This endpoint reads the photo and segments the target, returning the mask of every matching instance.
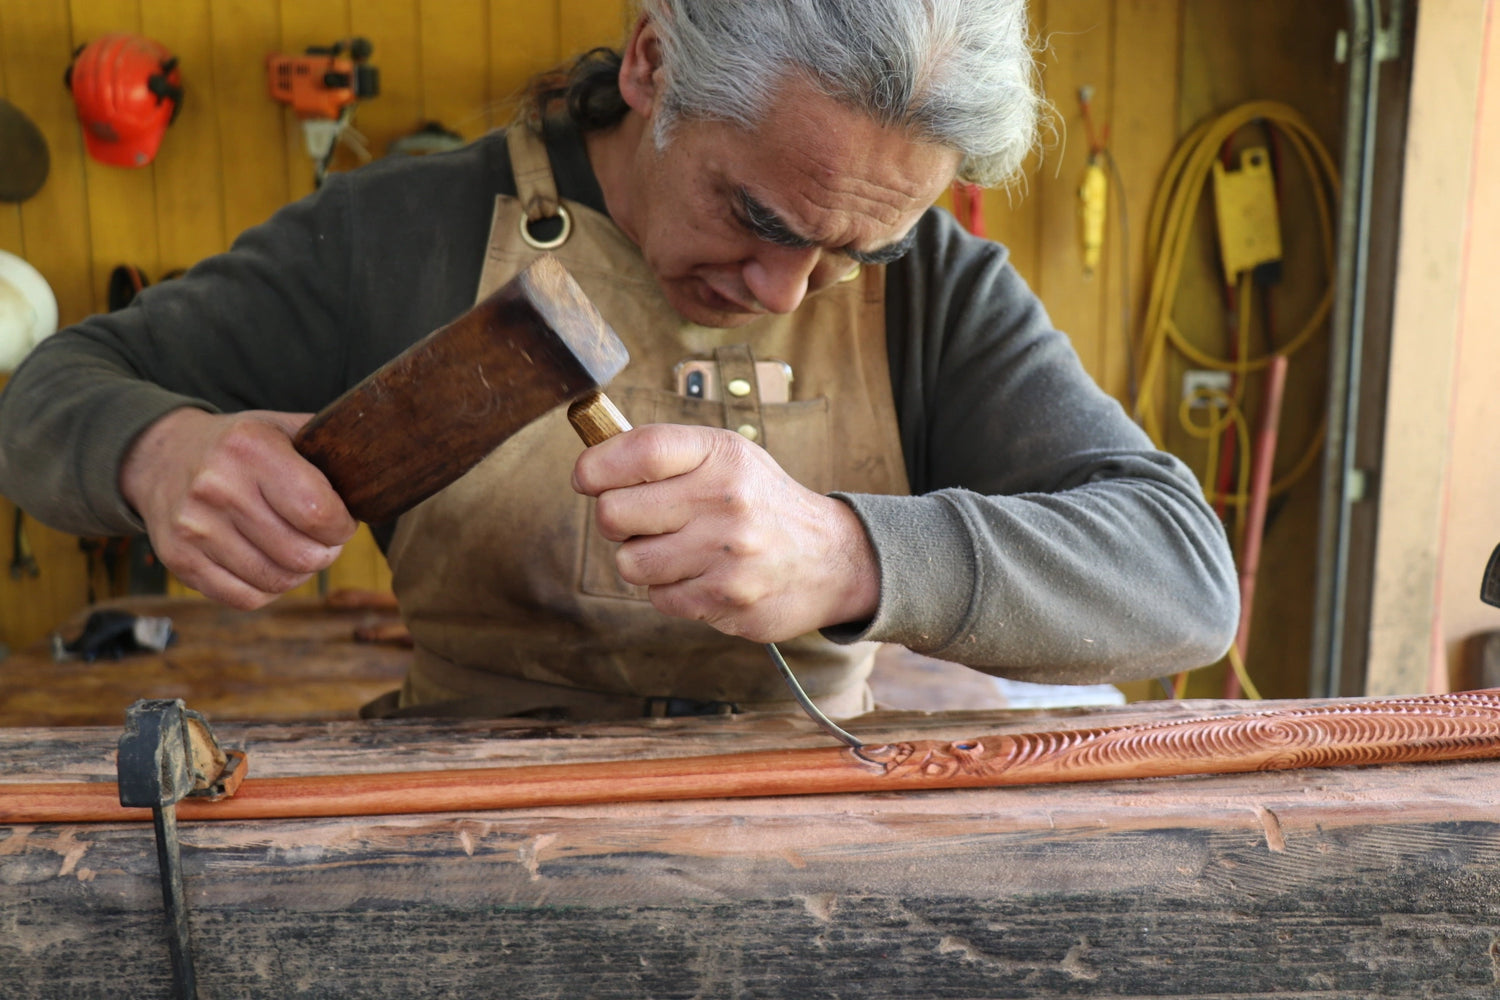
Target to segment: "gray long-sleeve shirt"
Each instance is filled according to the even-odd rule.
[[[836,640],[874,639],[1022,679],[1075,683],[1157,676],[1202,665],[1222,655],[1237,625],[1235,571],[1222,529],[1184,465],[1159,451],[1091,379],[998,245],[968,236],[946,213],[932,209],[920,221],[914,250],[888,269],[887,329],[891,377],[912,496],[839,495],[857,511],[872,539],[882,572],[880,607],[869,624],[826,630]],[[324,188],[242,235],[228,253],[206,259],[181,279],[151,287],[124,311],[90,318],[45,340],[17,371],[0,399],[0,491],[47,524],[80,534],[132,534],[143,527],[117,488],[120,463],[137,434],[170,409],[315,411],[415,340],[473,304],[494,195],[515,190],[501,134],[445,155],[384,161],[331,179]],[[563,196],[606,210],[578,134],[549,135],[549,151]]]

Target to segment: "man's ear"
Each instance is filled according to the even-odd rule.
[[[621,95],[629,106],[638,113],[649,116],[660,96],[661,78],[661,47],[656,28],[650,17],[641,15],[624,50],[619,77]]]

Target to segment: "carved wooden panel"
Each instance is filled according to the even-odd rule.
[[[1368,701],[1295,709],[1282,709],[1226,718],[1209,718],[1107,728],[1001,736],[946,743],[923,741],[864,748],[861,755],[883,767],[886,777],[928,783],[985,785],[1094,780],[1483,758],[1500,756],[1500,689],[1448,695]]]
[[[1500,693],[1499,689],[1450,695],[1337,702],[1231,716],[935,741],[896,741],[857,750],[839,747],[768,750],[707,756],[356,774],[325,774],[247,779],[235,797],[218,802],[184,801],[177,809],[184,820],[269,819],[460,812],[606,803],[983,787],[1500,757]],[[0,784],[0,823],[146,821],[147,811],[120,808],[111,782]],[[256,751],[249,745],[252,775]]]

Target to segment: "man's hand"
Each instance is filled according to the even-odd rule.
[[[256,411],[220,416],[190,407],[169,412],[146,429],[128,451],[119,476],[122,494],[145,521],[155,554],[187,585],[218,601],[243,609],[258,608],[329,566],[358,527],[322,473],[300,456],[291,445],[291,437],[311,415]]]
[[[878,605],[879,575],[873,549],[855,513],[841,501],[811,492],[788,476],[766,451],[728,430],[663,424],[644,426],[585,450],[575,465],[573,487],[582,494],[597,497],[596,518],[604,537],[623,542],[616,561],[624,580],[648,587],[652,605],[668,615],[705,621],[722,632],[761,641],[781,641],[826,626],[870,618]]]

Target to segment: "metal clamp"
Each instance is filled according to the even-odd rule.
[[[187,796],[217,800],[233,795],[248,768],[244,752],[222,750],[202,714],[186,709],[182,699],[139,700],[127,709],[125,731],[119,740],[117,767],[119,799],[122,806],[152,808],[158,861],[167,923],[168,940],[177,1000],[197,1000],[196,981],[181,870],[175,804]]]

